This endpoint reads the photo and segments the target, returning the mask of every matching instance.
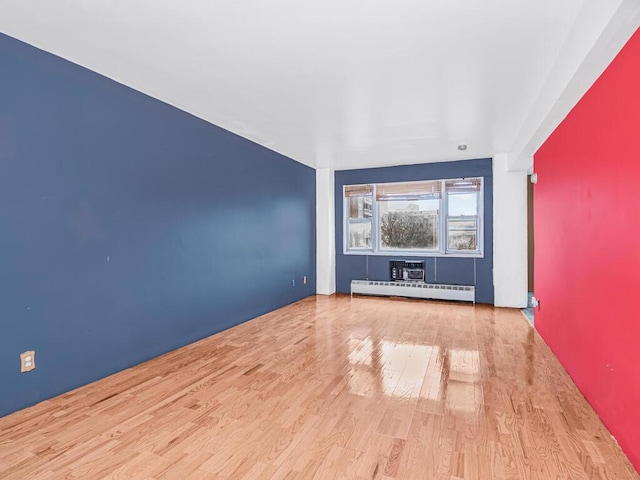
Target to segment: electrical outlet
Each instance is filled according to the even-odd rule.
[[[540,299],[536,298],[537,297],[532,297],[531,300],[531,306],[539,311],[540,311]]]
[[[23,373],[28,372],[35,369],[35,351],[27,351],[21,354],[20,353],[21,365],[21,372]]]
[[[303,284],[305,284],[306,286],[307,282],[307,276],[303,276]]]
[[[295,287],[295,279],[292,279],[292,287]]]

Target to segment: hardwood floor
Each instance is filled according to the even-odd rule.
[[[468,305],[340,296],[313,297],[56,398],[0,419],[0,476],[3,480],[132,478],[149,479],[339,479],[639,479],[625,456],[539,336],[532,330],[520,311]]]

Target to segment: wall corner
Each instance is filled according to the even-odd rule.
[[[494,305],[500,307],[526,308],[528,302],[527,289],[528,270],[527,253],[527,171],[509,171],[509,154],[497,154],[493,158],[494,232]]]
[[[335,210],[334,189],[335,179],[334,170],[330,168],[321,168],[316,170],[316,235],[317,251],[316,255],[317,265],[317,294],[330,295],[336,293],[335,258]]]

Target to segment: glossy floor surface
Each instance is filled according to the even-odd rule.
[[[3,480],[132,478],[149,479],[342,479],[638,479],[634,469],[546,346],[518,310],[495,309],[491,307],[371,298],[313,297],[0,420],[0,476]]]

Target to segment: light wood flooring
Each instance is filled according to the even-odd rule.
[[[5,480],[46,479],[291,479],[601,479],[622,480],[639,478],[622,452],[540,337],[531,328],[520,311],[459,304],[340,296],[312,297],[74,391],[0,419],[0,478]]]

